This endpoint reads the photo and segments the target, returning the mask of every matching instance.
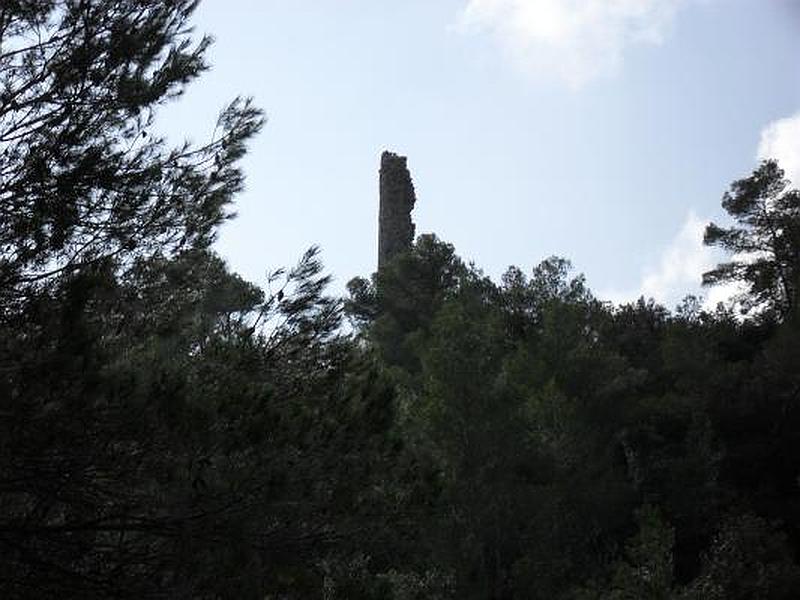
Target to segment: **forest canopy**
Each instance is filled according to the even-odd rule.
[[[434,234],[422,235],[370,277],[351,280],[347,299],[331,296],[317,248],[310,249],[292,269],[275,271],[261,285],[245,281],[215,254],[213,241],[244,181],[241,159],[264,118],[248,99],[235,99],[222,111],[215,136],[206,145],[172,147],[153,129],[156,112],[205,71],[209,39],[193,36],[191,0],[13,0],[0,6],[0,557],[0,597],[10,598],[494,599],[792,599],[800,597],[800,318],[800,198],[775,161],[766,161],[722,197],[732,225],[709,224],[704,240],[729,252],[731,258],[705,275],[706,283],[740,282],[746,291],[736,302],[709,310],[690,296],[673,312],[646,298],[616,307],[597,298],[565,258],[551,257],[528,270],[513,266],[495,283]]]

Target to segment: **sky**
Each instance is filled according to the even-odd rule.
[[[419,234],[430,232],[455,245],[457,253],[496,279],[512,264],[526,271],[550,255],[567,257],[598,297],[621,303],[645,295],[672,307],[686,294],[698,293],[701,274],[725,257],[701,244],[706,222],[729,223],[719,201],[731,182],[749,175],[762,157],[776,157],[800,186],[800,0],[315,0],[204,0],[194,18],[197,34],[210,33],[216,41],[208,56],[213,68],[161,113],[161,125],[172,139],[202,142],[210,137],[218,112],[237,95],[252,96],[269,120],[243,162],[248,187],[236,200],[237,218],[223,226],[216,248],[234,270],[254,282],[264,283],[267,271],[294,264],[306,248],[316,244],[340,294],[349,278],[374,272],[377,254],[378,170],[381,151],[387,149],[407,156],[418,197],[413,217]],[[724,297],[725,290],[701,291],[710,304]]]

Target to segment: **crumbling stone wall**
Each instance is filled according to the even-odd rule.
[[[381,157],[380,177],[379,238],[378,267],[379,269],[394,256],[411,248],[415,232],[415,227],[410,215],[416,200],[413,183],[407,165],[407,158],[385,151]]]

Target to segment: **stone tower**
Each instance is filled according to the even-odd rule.
[[[385,151],[381,157],[379,193],[379,222],[378,265],[379,269],[396,255],[410,249],[414,238],[415,227],[410,215],[416,200],[413,183],[408,169],[406,157]]]

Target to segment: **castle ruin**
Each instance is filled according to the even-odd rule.
[[[407,158],[385,151],[381,157],[379,192],[379,220],[378,265],[379,269],[396,255],[410,249],[414,239],[415,227],[410,215],[416,200],[413,183],[407,165]]]

